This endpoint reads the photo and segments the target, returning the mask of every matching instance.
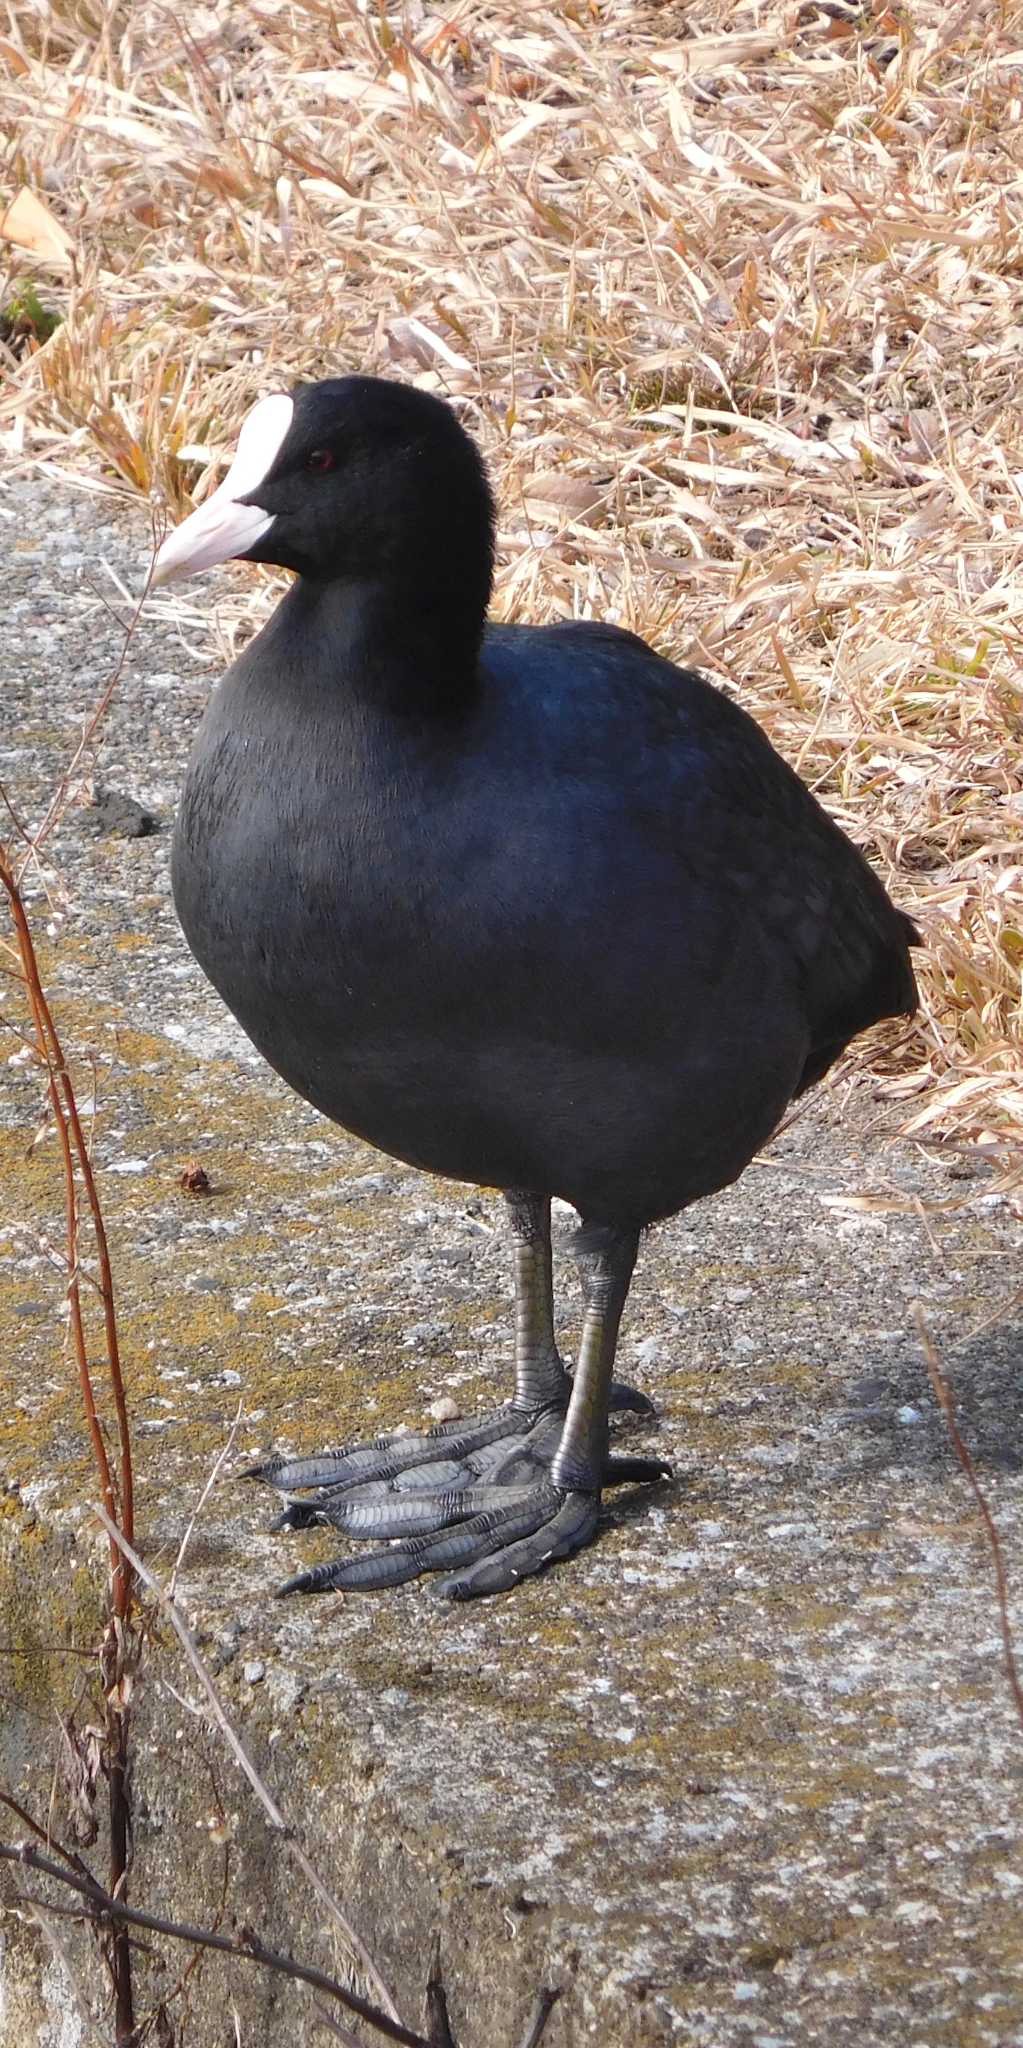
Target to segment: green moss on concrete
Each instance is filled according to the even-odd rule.
[[[83,1669],[101,1640],[105,1604],[100,1574],[76,1557],[71,1538],[55,1536],[37,1517],[14,1506],[9,1497],[0,1503],[0,1638],[3,1690],[48,1724],[80,1700]]]

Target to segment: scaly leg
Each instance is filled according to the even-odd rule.
[[[255,1472],[286,1492],[313,1490],[306,1498],[292,1498],[277,1526],[292,1529],[328,1523],[362,1539],[401,1539],[396,1548],[352,1562],[338,1561],[295,1576],[281,1592],[384,1586],[464,1560],[471,1564],[498,1546],[535,1538],[547,1522],[552,1468],[566,1431],[573,1442],[579,1430],[580,1403],[593,1372],[587,1363],[596,1282],[590,1279],[582,1348],[574,1383],[565,1372],[554,1339],[549,1199],[516,1191],[507,1196],[515,1251],[515,1392],[510,1406],[473,1424],[447,1423],[425,1434],[383,1436],[371,1445],[329,1452],[316,1459],[272,1460]],[[610,1366],[624,1292],[614,1322],[606,1382],[601,1383],[603,1437],[596,1484],[664,1476],[662,1461],[607,1457],[607,1404],[649,1408],[643,1397],[610,1382]],[[575,1538],[565,1543],[560,1523],[552,1556],[579,1547]],[[626,1292],[635,1256],[635,1238],[624,1283]]]
[[[359,1486],[362,1499],[366,1483],[415,1485],[419,1467],[430,1466],[429,1478],[437,1487],[457,1484],[457,1467],[465,1462],[467,1479],[504,1458],[508,1450],[525,1442],[536,1424],[566,1411],[572,1384],[558,1353],[554,1335],[549,1198],[516,1191],[505,1196],[513,1236],[515,1299],[514,1346],[514,1392],[509,1405],[474,1422],[458,1421],[442,1424],[425,1432],[386,1434],[367,1444],[338,1448],[309,1459],[274,1458],[250,1472],[286,1491],[317,1488],[316,1508],[322,1505],[321,1495]],[[468,1467],[468,1459],[482,1459],[482,1467]],[[450,1476],[436,1469],[451,1466]]]

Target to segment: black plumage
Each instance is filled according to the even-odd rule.
[[[607,1464],[606,1418],[615,1334],[641,1228],[735,1179],[797,1096],[872,1022],[915,1009],[911,927],[867,864],[739,705],[626,632],[593,621],[543,627],[484,625],[492,568],[492,505],[480,457],[450,410],[429,395],[367,378],[300,388],[266,473],[220,514],[266,524],[242,553],[293,568],[297,578],[266,627],[219,684],[194,744],[174,840],[173,887],[184,930],[200,963],[264,1056],[302,1096],[347,1129],[426,1170],[509,1190],[520,1266],[516,1399],[498,1420],[441,1434],[416,1462],[399,1450],[269,1469],[284,1487],[317,1489],[291,1508],[291,1523],[328,1518],[356,1533],[413,1535],[400,1549],[295,1582],[371,1585],[465,1559],[448,1591],[492,1591],[588,1537]],[[549,1316],[549,1196],[573,1202],[582,1220],[588,1318],[574,1390],[557,1358]],[[189,569],[188,523],[168,542],[169,574]],[[493,1516],[522,1494],[514,1526]]]

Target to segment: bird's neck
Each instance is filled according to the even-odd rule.
[[[325,685],[391,712],[447,716],[471,704],[478,691],[483,618],[451,602],[451,593],[423,583],[410,574],[404,584],[380,580],[318,582],[303,576],[291,587],[277,614],[298,659],[315,665]]]

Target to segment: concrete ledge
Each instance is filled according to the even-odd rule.
[[[997,1205],[934,1218],[938,1257],[917,1218],[843,1213],[822,1198],[881,1181],[935,1200],[957,1189],[916,1154],[884,1148],[867,1096],[821,1095],[734,1190],[656,1233],[644,1249],[624,1341],[623,1366],[659,1403],[660,1427],[635,1438],[675,1461],[676,1479],[655,1493],[619,1494],[600,1542],[581,1559],[499,1601],[452,1611],[419,1586],[376,1597],[273,1603],[271,1587],[332,1547],[326,1534],[270,1538],[270,1498],[226,1479],[205,1509],[182,1591],[237,1719],[414,2021],[434,1930],[439,1930],[461,2048],[513,2048],[538,1982],[565,1985],[549,2048],[687,2043],[716,2048],[1010,2043],[1023,2031],[1018,1800],[1023,1740],[1004,1691],[988,1560],[928,1396],[910,1309],[920,1295],[960,1387],[965,1423],[1020,1583],[1021,1401],[1017,1323],[962,1341],[1011,1289],[1019,1225]],[[158,815],[151,838],[97,836],[72,812],[60,852],[73,900],[47,971],[69,1044],[91,1048],[98,1066],[97,1151],[111,1232],[141,1480],[140,1523],[148,1560],[165,1570],[240,1401],[238,1463],[273,1444],[310,1449],[423,1417],[443,1394],[468,1414],[502,1387],[511,1288],[496,1201],[411,1174],[331,1131],[262,1069],[187,959],[168,901],[166,830],[188,734],[206,686],[168,628],[141,632],[113,719],[104,780]],[[61,1347],[60,1284],[37,1240],[61,1227],[53,1145],[27,1150],[38,1094],[22,1068],[6,1069],[0,1111],[0,1332],[9,1395],[0,1414],[0,1605],[4,1770],[41,1811],[48,1804],[55,1710],[71,1701],[80,1667],[52,1646],[93,1641],[99,1551],[84,1508],[94,1489]],[[191,1699],[192,1685],[167,1647],[153,1646],[141,1688],[135,1780],[137,1901],[200,1919],[226,1907],[267,1938],[330,1967],[333,1945]],[[42,544],[4,564],[21,649],[4,690],[16,738],[2,769],[30,807],[96,691],[114,647],[108,624],[75,593],[74,562],[99,545],[128,571],[136,542],[116,521],[97,540],[93,507],[32,490],[12,498],[22,536],[63,523],[65,571]],[[212,1958],[197,1976],[189,2039],[254,2044],[313,2038],[308,1995]],[[0,2048],[77,2040],[61,1976],[32,1932],[7,1919]],[[180,1167],[196,1158],[213,1184],[206,1198],[180,1188]],[[567,1348],[576,1302],[567,1276]]]

